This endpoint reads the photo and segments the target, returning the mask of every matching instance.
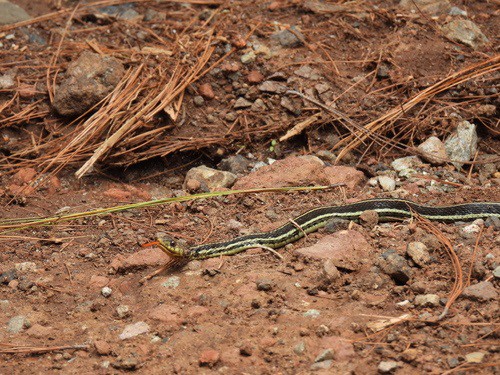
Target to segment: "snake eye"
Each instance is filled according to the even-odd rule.
[[[169,240],[169,245],[171,248],[175,248],[176,246],[176,242],[173,240]]]

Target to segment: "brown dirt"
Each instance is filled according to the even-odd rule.
[[[227,224],[232,217],[252,231],[266,231],[315,206],[349,200],[385,195],[379,188],[364,187],[359,191],[316,193],[264,194],[221,198],[125,212],[17,232],[18,239],[0,237],[0,273],[14,269],[17,263],[34,262],[37,270],[17,271],[17,277],[0,285],[0,317],[0,352],[10,344],[42,348],[83,345],[81,349],[51,350],[45,353],[0,354],[0,373],[119,373],[132,370],[143,373],[194,373],[309,374],[315,358],[326,349],[334,349],[333,368],[318,372],[373,374],[381,361],[397,361],[397,374],[440,373],[449,370],[454,359],[463,364],[465,354],[480,351],[487,353],[482,365],[471,365],[477,373],[491,373],[491,365],[498,362],[498,322],[498,308],[493,300],[486,303],[460,297],[452,307],[448,318],[438,325],[422,321],[427,311],[434,318],[441,313],[442,307],[397,306],[398,301],[411,300],[418,294],[434,293],[445,299],[453,284],[453,269],[443,249],[432,251],[433,265],[423,268],[412,267],[412,279],[404,285],[397,285],[385,275],[374,271],[380,255],[391,248],[404,256],[406,244],[422,234],[415,224],[385,224],[380,228],[355,227],[373,248],[363,267],[354,272],[342,270],[339,278],[325,285],[321,263],[298,256],[295,250],[315,243],[325,233],[317,233],[281,251],[282,261],[266,251],[251,251],[232,257],[195,262],[180,270],[140,284],[139,280],[156,267],[140,267],[117,271],[112,266],[138,251],[161,232],[196,243],[232,238],[240,233]],[[252,5],[240,1],[229,6],[234,35],[245,35],[250,30],[246,22],[258,14],[264,26],[256,35],[267,41],[274,21],[300,26],[308,45],[295,49],[281,49],[274,58],[239,68],[243,76],[256,69],[266,76],[283,69],[289,74],[315,57],[315,49],[323,45],[338,61],[334,66],[313,65],[330,78],[335,97],[352,85],[352,78],[369,73],[381,60],[392,66],[393,83],[412,75],[421,88],[445,77],[448,73],[481,60],[483,52],[476,52],[442,38],[428,19],[394,18],[394,2],[378,1],[379,9],[365,8],[356,13],[344,12],[331,16],[305,11],[296,0]],[[156,159],[125,170],[109,170],[77,181],[67,169],[46,186],[13,201],[5,192],[15,181],[10,172],[0,176],[1,218],[48,216],[67,206],[73,212],[178,194],[187,168],[203,161],[210,164],[238,149],[241,143],[216,145],[201,152],[175,154],[163,160],[169,171]],[[221,129],[205,120],[208,112],[223,116],[232,110],[237,89],[225,75],[206,75],[199,83],[211,83],[218,99],[200,108],[193,104],[194,91],[186,93],[185,112],[191,115],[182,128],[172,130],[177,138],[201,137]],[[475,169],[465,184],[415,195],[420,203],[443,204],[480,200],[500,201],[500,188],[493,182],[484,186]],[[338,106],[361,122],[372,120],[400,101],[397,94],[377,100],[377,94],[360,97],[361,92],[354,90],[343,96]],[[499,234],[491,226],[483,232],[475,257],[474,282],[486,279],[499,256]],[[498,18],[491,3],[459,1],[453,4],[465,9],[488,35],[498,35]],[[453,242],[467,273],[476,238],[462,238],[459,225],[436,224]],[[281,146],[280,154],[311,153],[326,148],[317,130]],[[258,131],[242,140],[260,161],[277,154],[269,151],[269,141],[283,135],[287,125],[279,125],[268,138],[259,138]],[[179,30],[208,6],[191,6],[186,17],[183,5],[153,3],[136,7],[140,13],[150,6],[157,10],[175,11],[175,24]],[[279,98],[271,98],[274,107],[247,120],[293,123],[296,117],[279,106]],[[416,319],[398,324],[374,335],[365,324],[386,317],[397,317],[409,312]],[[121,26],[119,32],[103,35],[101,31],[87,31],[77,42],[95,39],[109,45],[123,43]],[[52,2],[14,1],[35,17],[54,10]],[[123,341],[119,337],[126,326],[142,321],[149,325],[149,332]],[[10,318],[21,315],[27,317],[31,326],[14,335],[5,329]],[[435,112],[428,121],[440,136],[449,131],[445,114]],[[389,165],[395,154],[372,153],[365,162],[371,167]],[[484,153],[498,153],[498,141],[486,129],[480,146]],[[48,38],[52,27],[64,25],[64,19],[32,26]],[[470,85],[471,97],[485,87],[482,81]],[[461,112],[474,117],[475,99]],[[173,289],[164,285],[178,275],[181,283]],[[421,186],[404,182],[402,187],[418,193]],[[121,318],[116,310],[124,304],[131,310]],[[303,314],[312,309],[320,311],[319,318],[308,317]],[[454,106],[453,97],[442,97],[443,106]],[[373,91],[390,84],[372,80]],[[113,291],[107,299],[100,290],[108,285]],[[261,283],[270,284],[269,290],[257,290]],[[297,354],[293,349],[304,344],[304,353]],[[404,97],[410,97],[409,87],[403,87]],[[426,134],[413,134],[418,139],[425,139]],[[13,65],[6,55],[5,67]],[[230,61],[239,62],[238,53]],[[348,63],[369,60],[367,64]],[[495,121],[483,118],[485,125]]]

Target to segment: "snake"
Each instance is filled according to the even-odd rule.
[[[330,206],[322,206],[308,211],[290,220],[285,224],[271,231],[246,235],[229,240],[198,245],[190,248],[182,245],[172,238],[163,237],[152,243],[156,245],[164,252],[171,257],[174,263],[180,263],[240,253],[250,248],[264,248],[277,249],[296,241],[308,234],[325,226],[327,222],[335,218],[348,220],[357,221],[365,211],[376,211],[379,222],[390,221],[400,221],[417,216],[434,221],[449,222],[474,220],[500,216],[500,202],[486,202],[468,203],[444,206],[433,206],[421,205],[409,200],[386,198],[375,198],[342,205]]]

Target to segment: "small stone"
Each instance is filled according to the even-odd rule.
[[[403,361],[408,362],[412,362],[416,360],[417,358],[421,356],[421,352],[417,349],[413,348],[409,348],[407,349],[401,353],[401,357]]]
[[[410,279],[412,272],[407,262],[404,258],[393,251],[388,251],[381,255],[383,259],[379,264],[382,271],[388,275],[399,285],[404,285]]]
[[[111,354],[112,350],[111,345],[107,342],[103,340],[97,340],[94,342],[94,346],[96,350],[99,355],[107,355]]]
[[[485,356],[485,353],[481,352],[474,352],[466,354],[465,358],[466,362],[471,363],[482,363],[483,360]]]
[[[117,315],[122,319],[127,317],[130,316],[130,310],[129,306],[125,305],[119,305],[116,309]]]
[[[205,84],[201,84],[198,89],[198,93],[205,99],[210,100],[214,98],[215,96],[215,94],[210,84],[208,83],[203,83]]]
[[[230,156],[222,160],[218,165],[221,170],[228,171],[234,174],[242,174],[247,172],[250,165],[250,161],[242,155],[238,154],[239,155]]]
[[[452,164],[458,169],[462,167],[464,162],[470,161],[475,154],[477,149],[478,138],[475,125],[465,120],[458,124],[456,129],[444,142],[447,153],[450,159],[454,161]]]
[[[267,108],[263,100],[259,98],[257,98],[254,102],[251,107],[251,110],[255,112],[261,112],[267,110]]]
[[[500,279],[500,266],[498,266],[493,270],[493,274],[495,278]]]
[[[22,329],[27,328],[29,328],[31,325],[27,317],[20,315],[12,317],[8,322],[7,325],[7,331],[11,333],[19,333]]]
[[[240,59],[243,64],[249,64],[255,62],[257,56],[256,55],[254,51],[249,51],[249,52],[242,55]]]
[[[130,371],[136,370],[137,368],[141,366],[141,363],[140,363],[138,358],[134,357],[135,356],[123,357],[119,356],[112,364],[113,367],[119,369]]]
[[[173,277],[170,277],[164,282],[160,285],[163,287],[174,289],[178,287],[180,284],[180,277],[176,276],[171,276]]]
[[[305,343],[302,341],[300,342],[294,346],[293,350],[295,354],[300,355],[302,355],[305,351]]]
[[[211,191],[219,189],[223,187],[226,188],[232,186],[237,177],[237,176],[232,173],[225,171],[221,171],[207,167],[203,165],[202,166],[196,167],[189,170],[186,175],[185,181],[192,179],[198,180],[201,184],[205,184]]]
[[[200,366],[205,366],[212,367],[218,362],[220,358],[220,354],[219,352],[215,350],[209,349],[210,350],[205,350],[200,354],[199,361]]]
[[[481,301],[496,300],[498,295],[497,291],[492,283],[488,281],[482,281],[482,282],[470,286],[464,289],[462,295],[465,297]]]
[[[455,357],[451,357],[447,359],[448,366],[451,368],[453,368],[457,367],[460,363],[459,359]]]
[[[23,262],[21,263],[16,263],[15,265],[15,269],[20,272],[36,272],[37,268],[36,264],[33,262]]]
[[[328,360],[333,360],[334,358],[334,353],[332,349],[326,349],[320,353],[315,359],[314,362],[322,362]]]
[[[311,309],[303,313],[303,315],[304,317],[313,318],[313,319],[318,318],[321,314],[319,310],[313,309]]]
[[[378,176],[378,181],[380,185],[384,191],[394,191],[396,187],[396,182],[392,177],[381,175],[382,176]]]
[[[395,159],[391,164],[391,167],[401,175],[406,175],[417,172],[414,170],[422,165],[422,161],[416,156],[411,156],[407,157]]]
[[[194,192],[199,191],[202,185],[201,182],[195,179],[189,178],[191,179],[187,179],[185,183],[185,188],[190,192]]]
[[[442,29],[447,38],[464,44],[476,49],[487,45],[489,42],[488,38],[484,35],[479,27],[473,22],[469,20],[465,19],[454,19],[448,23],[443,26]]]
[[[122,332],[119,336],[120,339],[123,340],[131,338],[145,333],[149,332],[149,325],[142,321],[140,321],[126,326]]]
[[[381,79],[385,79],[390,77],[390,73],[389,75],[390,70],[388,66],[385,64],[380,64],[376,74],[377,78]]]
[[[368,228],[372,228],[377,225],[379,220],[379,216],[377,212],[373,210],[367,210],[362,213],[359,217],[359,221],[361,225]]]
[[[106,298],[110,297],[112,293],[112,289],[108,287],[103,287],[101,290],[101,294]]]
[[[418,146],[418,148],[421,152],[421,157],[431,163],[437,165],[441,165],[445,163],[448,158],[445,146],[443,142],[438,138],[434,136],[428,137],[428,139]]]
[[[251,107],[253,103],[242,97],[241,97],[237,99],[233,107],[235,109],[242,109]]]
[[[262,291],[269,291],[273,289],[274,284],[271,280],[265,279],[260,280],[256,281],[257,286],[257,290]]]
[[[331,259],[326,259],[323,263],[322,271],[322,275],[328,283],[330,283],[340,278],[341,275],[339,270],[338,269],[335,265],[333,260]]]
[[[430,262],[431,258],[426,245],[421,242],[410,242],[407,246],[406,250],[407,254],[419,267],[423,267]]]
[[[379,373],[385,374],[390,373],[396,370],[399,366],[397,362],[393,361],[383,361],[379,363],[378,368]]]
[[[197,97],[196,95],[193,99],[194,104],[199,107],[203,106],[205,103],[205,101],[203,97],[199,95]]]
[[[305,40],[304,36],[294,25],[290,28],[294,31],[284,30],[279,32],[272,35],[270,38],[276,40],[284,47],[292,48],[301,46],[303,44],[303,40]]]
[[[258,88],[260,91],[265,92],[271,93],[282,94],[286,92],[287,88],[283,84],[273,81],[264,81]]]
[[[0,283],[4,284],[8,284],[12,281],[17,279],[18,277],[16,269],[10,269],[0,274]]]
[[[247,81],[252,84],[254,84],[262,82],[264,79],[264,77],[259,71],[253,70],[249,72],[247,76]]]
[[[440,298],[438,295],[434,294],[427,294],[423,295],[418,295],[416,296],[414,301],[415,305],[425,307],[432,307],[439,306],[440,302]]]

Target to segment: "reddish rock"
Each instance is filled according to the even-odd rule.
[[[331,259],[334,265],[339,268],[347,269],[353,271],[357,270],[361,267],[363,260],[370,257],[373,251],[371,246],[359,232],[352,230],[343,230],[322,238],[314,245],[307,247],[298,249],[296,252],[306,257],[322,260]]]
[[[99,289],[103,287],[108,285],[110,280],[107,277],[103,276],[96,275],[92,275],[89,282],[89,286],[93,289]]]
[[[32,195],[35,191],[33,187],[26,185],[22,186],[15,184],[11,184],[7,186],[7,190],[10,195],[15,196],[27,196]]]
[[[318,157],[290,157],[277,161],[271,165],[265,166],[250,174],[241,178],[234,184],[233,189],[239,189],[273,187],[295,186],[316,184],[323,185],[327,185],[330,183],[323,171],[325,167],[323,162]]]
[[[220,358],[220,354],[218,351],[211,349],[207,350],[205,350],[200,354],[199,361],[200,366],[207,366],[212,367],[218,362]]]
[[[132,194],[130,191],[128,191],[116,188],[111,188],[103,192],[103,195],[118,201],[130,201]]]
[[[221,70],[225,72],[232,73],[237,72],[240,70],[240,66],[239,64],[234,62],[230,62],[226,61],[220,67]]]
[[[251,70],[247,76],[247,81],[250,83],[259,83],[263,81],[264,80],[264,76],[258,71],[254,70],[252,72]]]
[[[354,349],[353,344],[349,341],[341,337],[335,336],[326,336],[321,339],[321,342],[320,346],[322,347],[331,349],[335,353],[334,358],[336,362],[345,362],[351,360],[356,355]]]
[[[155,320],[165,323],[173,325],[179,325],[181,322],[180,313],[180,309],[174,306],[166,304],[161,304],[152,310],[149,314],[149,318]]]
[[[22,168],[13,176],[12,181],[15,182],[23,184],[29,183],[37,174],[36,170],[32,168]]]
[[[35,323],[26,331],[27,335],[31,337],[38,338],[48,338],[53,332],[53,328],[51,327],[46,327]]]
[[[121,271],[127,271],[135,269],[140,269],[153,266],[160,266],[166,264],[171,258],[163,252],[157,248],[152,247],[141,250],[129,256],[124,259],[119,259],[112,261],[111,265],[113,269]]]
[[[325,167],[323,171],[327,177],[329,184],[333,184],[344,183],[349,189],[353,189],[357,186],[361,185],[365,178],[363,172],[351,167],[341,166],[328,166],[330,167]]]
[[[210,100],[214,98],[215,96],[215,94],[210,84],[208,83],[204,83],[199,86],[198,93],[204,98]]]
[[[107,355],[111,354],[112,350],[112,349],[111,345],[107,342],[103,340],[96,340],[94,343],[95,348],[98,354],[101,355]]]

